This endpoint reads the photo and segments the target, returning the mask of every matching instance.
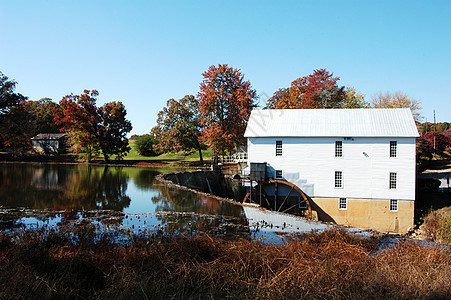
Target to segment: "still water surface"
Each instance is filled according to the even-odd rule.
[[[232,229],[236,234],[246,232],[253,237],[274,239],[277,232],[321,230],[328,227],[323,224],[308,221],[298,218],[268,213],[252,207],[246,207],[188,191],[161,185],[154,179],[157,174],[175,171],[167,169],[150,169],[146,168],[81,165],[6,163],[0,163],[0,205],[5,211],[9,209],[22,208],[35,213],[27,216],[18,216],[15,222],[28,225],[33,224],[41,225],[45,223],[70,224],[86,217],[88,211],[110,210],[121,212],[119,224],[135,230],[156,229],[171,233],[200,232],[219,232]],[[55,211],[59,214],[37,213]],[[97,218],[101,224],[107,218]]]

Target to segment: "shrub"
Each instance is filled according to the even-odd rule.
[[[446,216],[445,210],[438,210],[436,211],[431,211],[425,218],[422,227],[423,234],[425,235],[426,240],[451,245],[451,215]]]
[[[147,134],[143,134],[145,135],[137,136],[135,138],[135,147],[138,153],[143,156],[155,156],[159,154],[154,150],[153,146],[158,143],[157,138],[153,135]]]

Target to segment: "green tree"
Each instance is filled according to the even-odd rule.
[[[61,126],[55,123],[53,109],[59,110],[59,105],[51,100],[50,98],[43,98],[37,101],[27,101],[23,103],[27,111],[34,116],[35,124],[34,133],[55,133],[60,132]]]
[[[198,94],[199,106],[201,113],[201,123],[203,127],[201,139],[208,144],[215,150],[224,154],[226,150],[233,151],[237,146],[241,145],[245,142],[244,135],[245,129],[252,109],[256,107],[256,102],[257,98],[255,90],[252,89],[250,82],[244,80],[244,76],[239,69],[235,69],[225,64],[216,66],[210,66],[208,70],[202,74],[204,78],[200,85],[200,91]]]
[[[3,145],[8,151],[14,152],[22,156],[27,150],[31,149],[31,139],[35,134],[35,116],[26,109],[22,103],[16,106],[10,107],[8,112],[2,122],[2,127],[0,133]]]
[[[145,134],[144,135],[138,136],[135,137],[135,141],[134,145],[138,153],[143,156],[155,156],[159,154],[155,151],[154,146],[158,144],[158,141],[154,134]]]
[[[14,91],[17,83],[13,80],[9,80],[7,76],[0,72],[0,147],[5,147],[13,149],[18,147],[22,150],[28,145],[23,143],[26,139],[25,133],[26,128],[25,125],[28,125],[30,116],[29,116],[21,109],[13,109],[19,106],[19,104],[28,98]]]
[[[172,152],[197,150],[199,153],[201,163],[203,162],[202,151],[206,146],[200,140],[202,129],[199,108],[199,103],[195,97],[191,95],[187,95],[178,101],[173,99],[168,100],[166,106],[158,113],[157,126],[151,130],[155,136],[158,136],[158,143],[154,146],[159,152],[163,152],[167,151]]]
[[[448,130],[450,127],[450,123],[446,122],[441,122],[443,123],[438,123],[437,126],[437,131],[442,132]]]
[[[21,94],[15,92],[16,85],[17,83],[13,80],[8,80],[8,77],[1,72],[0,73],[0,118],[3,118],[6,113],[13,107],[18,105],[21,102],[27,100],[27,98]]]
[[[113,102],[107,103],[98,108],[96,105],[96,98],[99,93],[95,90],[85,90],[83,94],[79,95],[66,95],[60,102],[60,109],[54,109],[55,120],[58,125],[61,125],[63,130],[67,131],[74,141],[79,147],[88,152],[88,160],[90,160],[90,154],[100,150],[107,162],[112,155],[116,155],[117,158],[122,158],[130,149],[126,135],[132,128],[131,122],[126,119],[126,113],[125,106],[120,102]]]

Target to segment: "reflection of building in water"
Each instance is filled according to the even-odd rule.
[[[59,175],[59,170],[55,168],[42,167],[38,168],[33,168],[33,176],[31,181],[31,185],[35,188],[39,190],[60,191],[64,190],[65,187],[63,182]]]
[[[293,216],[287,214],[283,214],[275,212],[269,212],[257,207],[253,207],[249,205],[244,205],[243,208],[245,215],[249,222],[249,225],[253,227],[260,227],[262,231],[271,232],[311,232],[312,230],[316,230],[320,231],[325,230],[331,228],[331,226],[319,222],[309,221],[304,218]]]
[[[289,181],[301,189],[311,200],[311,207],[317,214],[319,219],[362,228],[369,228],[384,232],[405,232],[413,226],[415,191],[415,141],[418,133],[411,111],[407,109],[289,109],[285,110],[252,110],[245,134],[248,141],[248,166],[257,163],[265,165],[265,178],[262,182],[281,180]],[[243,170],[245,175],[252,172],[250,167]],[[279,197],[281,202],[285,197]]]

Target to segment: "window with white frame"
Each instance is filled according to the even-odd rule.
[[[397,173],[395,172],[390,172],[389,179],[389,188],[392,189],[396,189],[397,187]]]
[[[336,141],[335,144],[335,157],[342,157],[343,153],[342,145],[342,141]]]
[[[390,205],[389,210],[392,211],[398,211],[398,200],[394,199],[391,199],[390,201]]]
[[[390,141],[390,157],[397,157],[397,141]]]
[[[282,141],[278,140],[280,141],[276,141],[276,156],[282,156]]]
[[[276,176],[275,174],[276,179],[280,179],[283,178],[283,171],[281,170],[276,170]]]
[[[342,188],[343,186],[343,172],[341,171],[335,171],[335,188]]]
[[[339,198],[339,210],[347,210],[347,198]]]

